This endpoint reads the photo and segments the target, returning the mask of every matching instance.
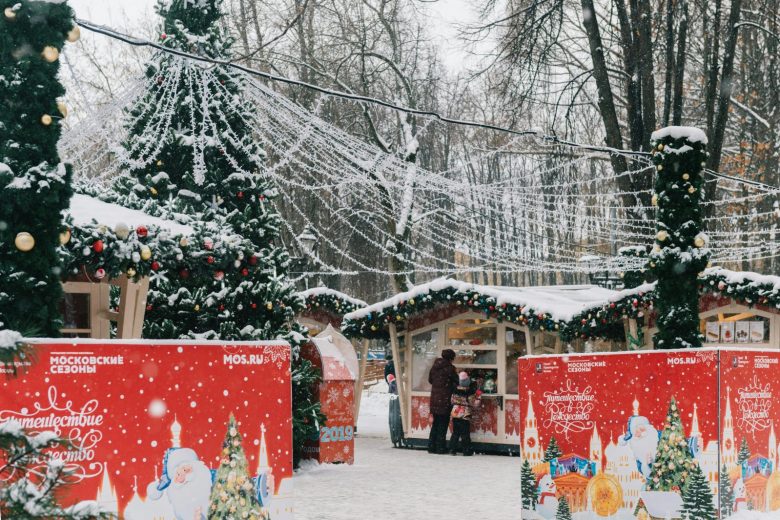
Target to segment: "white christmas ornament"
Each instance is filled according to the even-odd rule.
[[[121,222],[116,224],[114,232],[119,239],[124,240],[128,238],[130,231],[130,227],[125,223]]]

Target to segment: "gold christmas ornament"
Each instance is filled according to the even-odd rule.
[[[595,513],[602,517],[606,517],[614,515],[622,505],[623,501],[623,492],[622,487],[616,478],[605,473],[601,473],[593,477],[588,484],[586,490],[586,494],[589,498]]]
[[[659,165],[661,164],[657,165],[656,169],[658,170],[656,171],[662,171],[663,169],[663,165]]]
[[[56,47],[52,46],[45,46],[41,54],[43,58],[48,62],[52,63],[58,60],[59,56],[59,51]]]
[[[687,181],[688,179],[689,181],[690,175],[687,173],[685,173],[682,175],[682,179]]]
[[[161,166],[163,165],[163,161],[162,160],[158,160],[156,163],[157,166]]]
[[[269,303],[266,304],[267,311],[268,309],[269,311],[273,309],[273,304],[269,302]]]
[[[668,232],[664,230],[659,230],[656,236],[656,237],[658,241],[663,242],[668,239]]]
[[[158,194],[158,190],[156,188],[152,187],[150,188],[150,192],[153,196],[157,196]]]
[[[140,255],[142,260],[147,261],[152,257],[152,253],[151,249],[147,246],[143,246],[141,249]]]
[[[11,7],[9,7],[4,10],[4,14],[6,18],[10,20],[14,20],[16,17],[16,11]]]
[[[66,104],[63,102],[57,102],[57,108],[63,118],[67,117],[68,113],[68,109]]]
[[[689,194],[692,194],[696,192],[696,188],[694,186],[690,186],[687,191],[688,191]]]
[[[651,199],[651,203],[653,206],[657,206],[658,204],[658,198],[657,194],[653,194],[653,195]]]
[[[195,312],[199,312],[200,310],[200,305],[196,304],[194,307]]]
[[[16,235],[14,243],[18,250],[25,252],[29,252],[34,248],[35,244],[35,239],[30,233],[26,232],[21,232]]]
[[[189,242],[188,238],[184,237],[182,237],[179,243],[181,247],[187,247],[189,244]]]
[[[59,240],[61,245],[65,245],[66,244],[70,241],[71,237],[71,231],[68,229],[63,230],[59,235]]]
[[[49,114],[44,114],[41,118],[40,120],[43,125],[48,126],[52,124],[53,120],[52,116],[48,115]]]
[[[664,149],[664,145],[661,143],[660,142],[657,146],[658,151],[663,151]]]
[[[701,248],[705,246],[705,240],[701,237],[697,237],[694,242],[694,243],[697,248]]]
[[[67,37],[67,41],[71,43],[73,43],[79,40],[81,35],[80,28],[78,25],[74,25],[72,29],[68,32]]]

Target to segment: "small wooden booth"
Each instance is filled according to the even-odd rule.
[[[780,349],[780,276],[769,276],[751,272],[738,272],[716,267],[708,269],[699,277],[700,311],[700,330],[704,337],[704,346],[721,347],[745,347],[767,349]],[[654,308],[655,297],[654,284],[647,284],[637,288],[619,292],[611,303],[612,309],[604,308],[602,312],[619,311],[625,318],[625,333],[629,349],[653,350],[653,337],[658,329],[656,324],[657,314]]]
[[[74,252],[75,261],[63,282],[64,296],[61,306],[64,326],[61,332],[64,337],[103,339],[140,339],[142,334],[149,282],[148,276],[140,274],[142,262],[154,264],[153,251],[144,242],[150,231],[189,236],[193,231],[190,227],[86,196],[77,194],[73,196],[67,216],[73,227],[60,238],[64,246],[74,248],[75,244],[69,244],[71,239],[79,239],[84,249]],[[110,269],[109,262],[121,266],[121,273]]]
[[[482,407],[472,420],[472,440],[480,450],[517,453],[519,449],[520,420],[517,369],[517,359],[524,354],[560,353],[588,349],[613,350],[621,344],[612,340],[598,340],[593,344],[574,334],[573,322],[590,309],[606,305],[617,292],[593,286],[574,286],[515,288],[483,286],[447,279],[440,279],[414,288],[410,291],[346,315],[343,329],[348,336],[367,338],[389,336],[395,361],[403,428],[407,445],[426,446],[432,419],[429,409],[430,386],[427,373],[444,349],[451,348],[456,352],[455,365],[459,370],[467,370],[483,390]],[[608,329],[622,333],[622,320],[598,324],[599,332]]]
[[[330,327],[340,331],[344,315],[366,307],[367,303],[341,292],[325,287],[317,287],[297,293],[305,302],[305,309],[296,316],[296,321],[302,325],[306,326],[309,331],[310,336],[317,336]],[[356,427],[362,395],[362,390],[366,372],[366,365],[362,361],[359,365],[359,372],[354,384],[354,423],[352,427]],[[365,339],[359,345],[352,344],[359,359],[364,361],[368,356],[369,340]]]

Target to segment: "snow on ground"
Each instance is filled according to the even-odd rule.
[[[306,462],[294,478],[296,501],[296,520],[355,520],[362,519],[383,520],[390,519],[467,518],[520,519],[520,458],[494,455],[478,455],[471,457],[429,454],[423,450],[394,449],[389,440],[387,413],[389,396],[386,392],[386,384],[380,383],[363,393],[356,443],[356,465],[320,465]]]

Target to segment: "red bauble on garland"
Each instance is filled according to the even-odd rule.
[[[101,240],[95,240],[97,241],[93,242],[92,247],[93,251],[97,253],[102,253],[104,250],[104,242]]]
[[[244,267],[241,271],[242,276],[246,276],[245,277],[249,275],[249,269],[245,268]]]
[[[101,267],[95,270],[95,278],[99,279],[97,280],[102,280],[106,275],[107,274],[105,269]]]
[[[137,236],[141,238],[144,238],[148,236],[148,229],[144,226],[138,226],[136,229]]]
[[[161,266],[159,262],[155,261],[154,260],[151,264],[151,268],[153,271],[157,271],[159,270]]]
[[[258,263],[258,259],[256,255],[252,255],[249,259],[249,264],[253,266],[257,264]]]
[[[212,256],[208,256],[206,259],[207,263],[210,264],[214,264],[215,260],[216,259]]]
[[[190,275],[190,273],[188,269],[184,268],[179,271],[179,276],[183,279],[188,279]]]

